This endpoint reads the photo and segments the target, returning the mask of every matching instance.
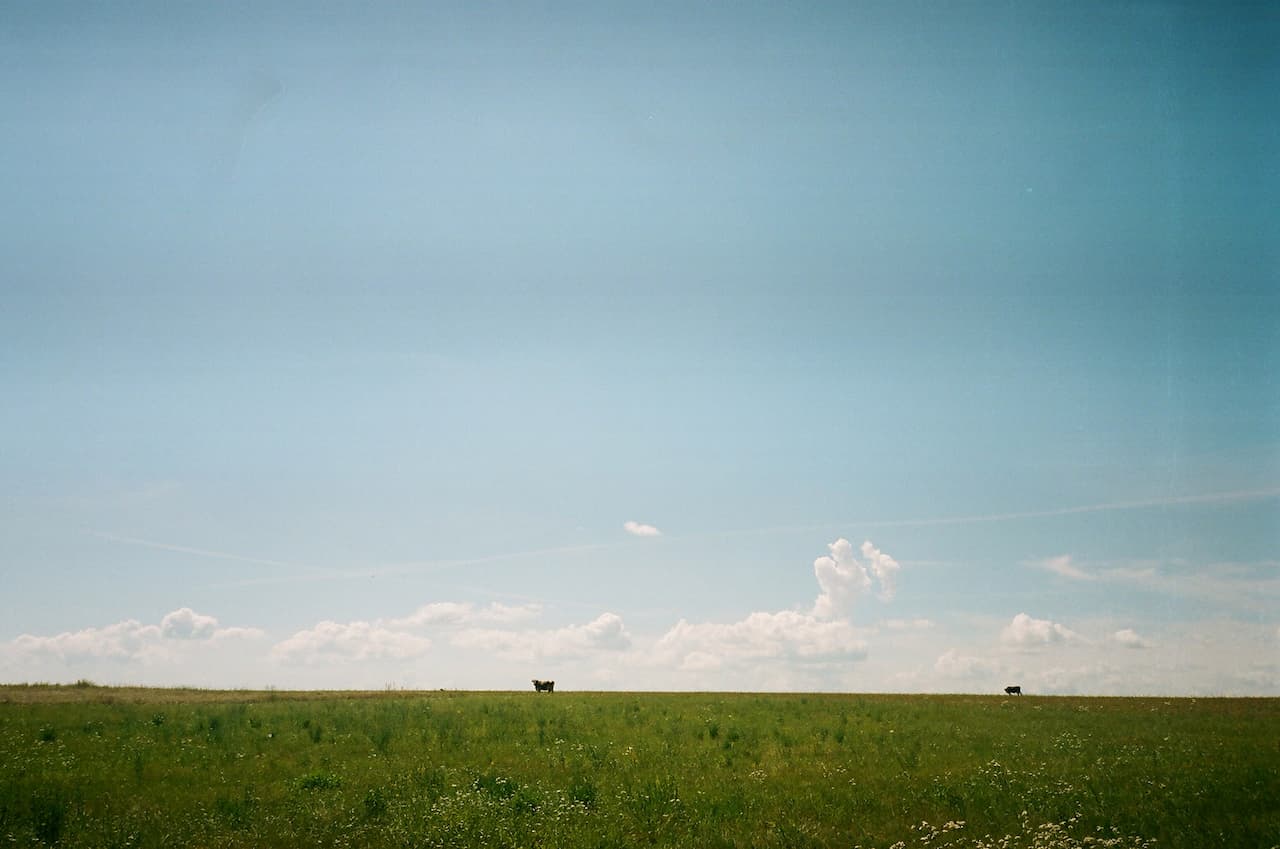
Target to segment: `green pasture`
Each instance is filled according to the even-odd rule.
[[[0,844],[21,846],[146,847],[627,847],[1075,847],[1079,846],[1268,847],[1280,845],[1280,699],[1204,699],[851,695],[584,693],[312,693],[149,690],[37,686],[0,686]]]

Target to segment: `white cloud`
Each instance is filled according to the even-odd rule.
[[[1274,561],[1192,563],[1176,560],[1159,561],[1138,560],[1113,564],[1100,564],[1087,570],[1080,567],[1068,554],[1034,562],[1035,566],[1074,581],[1090,581],[1130,585],[1146,591],[1175,595],[1227,607],[1260,610],[1273,608],[1280,600],[1280,562]]]
[[[51,636],[39,636],[24,634],[11,641],[10,645],[20,654],[44,655],[70,661],[103,658],[136,660],[155,650],[161,638],[160,628],[153,625],[144,625],[139,621],[130,619],[100,628],[88,628],[73,632],[65,632]]]
[[[431,639],[363,621],[342,622],[322,621],[312,628],[301,631],[275,645],[270,652],[274,659],[287,662],[312,663],[337,659],[356,660],[396,659],[400,660],[421,656],[431,648]]]
[[[599,652],[616,652],[628,650],[632,644],[632,638],[619,615],[606,611],[587,624],[545,630],[467,629],[457,632],[451,639],[451,643],[458,647],[490,651],[511,659],[528,660],[548,658],[578,657]]]
[[[892,619],[886,620],[883,624],[888,628],[892,630],[927,630],[935,627],[935,623],[926,618],[907,619]]]
[[[229,639],[262,637],[263,632],[255,628],[219,628],[217,617],[198,613],[187,606],[166,614],[158,625],[149,625],[130,619],[102,627],[93,627],[46,636],[23,634],[5,644],[9,653],[21,656],[43,656],[69,662],[99,659],[134,661],[155,659],[167,656],[177,643],[204,643]]]
[[[860,548],[865,561],[881,587],[880,598],[886,601],[892,599],[895,593],[895,576],[901,566],[891,557],[885,554],[869,541],[865,541]]]
[[[695,672],[715,671],[723,667],[724,663],[720,657],[703,651],[694,651],[686,654],[679,666],[680,671]]]
[[[1074,564],[1070,555],[1063,555],[1039,561],[1037,565],[1042,568],[1064,577],[1074,580],[1094,580],[1095,576],[1083,571]]]
[[[484,623],[510,623],[535,618],[541,613],[541,606],[536,604],[511,606],[495,602],[485,607],[477,608],[472,603],[437,602],[421,606],[409,616],[388,620],[385,625],[395,628],[417,628],[434,626],[449,627],[464,627]]]
[[[871,587],[871,579],[865,568],[858,562],[851,543],[846,539],[840,538],[828,545],[831,554],[818,557],[812,565],[821,591],[814,605],[815,616],[830,617],[847,612],[855,599]]]
[[[1079,635],[1060,624],[1045,620],[1035,619],[1024,613],[1019,613],[1001,633],[1001,640],[1007,644],[1022,647],[1031,647],[1080,639]]]
[[[197,613],[188,607],[183,607],[168,614],[163,617],[160,624],[160,628],[162,635],[169,638],[186,639],[203,639],[212,637],[217,628],[218,620],[214,617]]]
[[[592,649],[623,650],[630,646],[631,638],[625,628],[621,617],[613,613],[608,612],[600,614],[594,621],[581,626],[570,626],[552,632],[551,644],[564,648],[572,648],[579,647]]]
[[[631,646],[631,636],[618,615],[606,611],[588,623],[553,629],[524,629],[484,626],[509,625],[534,618],[542,612],[539,604],[511,606],[495,602],[482,607],[465,602],[437,602],[423,605],[408,616],[383,620],[340,623],[327,621],[295,634],[273,647],[272,657],[278,660],[311,662],[321,658],[361,660],[412,658],[426,653],[434,645],[427,634],[447,635],[448,644],[456,648],[479,650],[508,659],[527,660],[556,657],[582,657],[598,652],[621,651]]]
[[[703,669],[752,660],[770,659],[815,660],[837,658],[851,660],[866,657],[866,645],[848,620],[825,620],[814,615],[793,611],[775,612],[756,612],[735,623],[690,623],[682,619],[659,639],[655,648],[657,658],[678,661],[682,667]]]
[[[1252,562],[1220,562],[1204,564],[1166,563],[1155,569],[1140,570],[1128,570],[1124,577],[1146,589],[1194,599],[1199,602],[1249,610],[1273,610],[1280,602],[1280,563],[1272,559]]]
[[[937,673],[949,678],[963,678],[986,677],[997,674],[1001,671],[1001,664],[994,659],[975,656],[962,655],[955,649],[949,649],[935,660],[934,668]]]
[[[215,630],[210,638],[210,642],[220,642],[234,640],[241,640],[260,639],[266,636],[266,631],[255,627],[229,627]]]
[[[1111,639],[1116,643],[1126,648],[1137,649],[1142,649],[1151,648],[1151,643],[1139,635],[1132,629],[1122,629],[1115,632],[1111,635]]]
[[[816,558],[813,565],[815,575],[821,590],[813,609],[814,614],[821,617],[832,617],[848,614],[855,600],[870,589],[874,580],[880,584],[880,598],[887,601],[895,595],[894,577],[900,566],[895,560],[878,549],[868,540],[861,545],[861,561],[848,539],[840,538],[828,545],[830,554]]]
[[[815,666],[834,660],[861,660],[868,656],[864,633],[855,628],[848,616],[855,600],[878,583],[882,600],[893,597],[893,580],[900,564],[867,541],[856,551],[848,539],[840,538],[828,545],[829,553],[814,560],[813,569],[821,591],[810,611],[757,611],[734,623],[692,623],[683,619],[665,633],[655,644],[653,655],[655,662],[684,671],[710,671],[743,664],[778,661],[777,670],[790,665]],[[897,621],[894,626],[905,628],[927,628],[928,620]]]
[[[645,524],[632,521],[626,521],[623,526],[625,531],[632,535],[642,537],[652,537],[661,536],[661,531],[653,525]]]

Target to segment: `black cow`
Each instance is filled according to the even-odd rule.
[[[1018,685],[1012,685],[1005,688],[1005,693],[1009,695],[1022,695],[1022,688]]]
[[[545,692],[550,693],[554,691],[555,681],[544,681],[536,679],[531,679],[536,692]]]

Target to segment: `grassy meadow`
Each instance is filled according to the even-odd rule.
[[[431,692],[323,693],[121,689],[80,686],[0,686],[0,845],[105,847],[531,847],[1041,847],[1270,847],[1280,845],[1280,701],[1276,699],[1205,699],[847,695]]]

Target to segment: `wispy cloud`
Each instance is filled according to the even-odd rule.
[[[1000,672],[1002,667],[999,661],[992,658],[962,654],[957,650],[953,648],[948,650],[938,657],[934,664],[934,671],[947,678],[985,678]]]
[[[1124,585],[1148,592],[1192,598],[1200,601],[1248,609],[1263,609],[1274,605],[1280,597],[1280,561],[1266,560],[1249,563],[1222,562],[1199,564],[1182,561],[1131,561],[1120,564],[1101,563],[1091,564],[1087,570],[1076,563],[1069,554],[1032,562],[1031,566],[1051,572],[1071,580]]]
[[[421,606],[409,616],[390,620],[388,625],[404,628],[430,626],[448,626],[459,627],[493,623],[512,623],[536,618],[541,612],[541,604],[532,604],[513,606],[495,602],[478,609],[473,604],[465,602],[436,602]]]
[[[1096,576],[1082,570],[1074,564],[1071,555],[1062,555],[1039,561],[1036,565],[1043,569],[1073,580],[1095,580]]]
[[[661,536],[662,532],[655,526],[634,521],[626,521],[623,526],[624,530],[630,535],[642,537],[652,537]]]
[[[1112,641],[1126,648],[1135,649],[1145,649],[1151,647],[1151,643],[1131,629],[1122,629],[1113,633],[1111,636]]]
[[[914,619],[890,619],[885,621],[882,625],[891,630],[928,630],[935,627],[935,622],[926,618],[916,618]]]

